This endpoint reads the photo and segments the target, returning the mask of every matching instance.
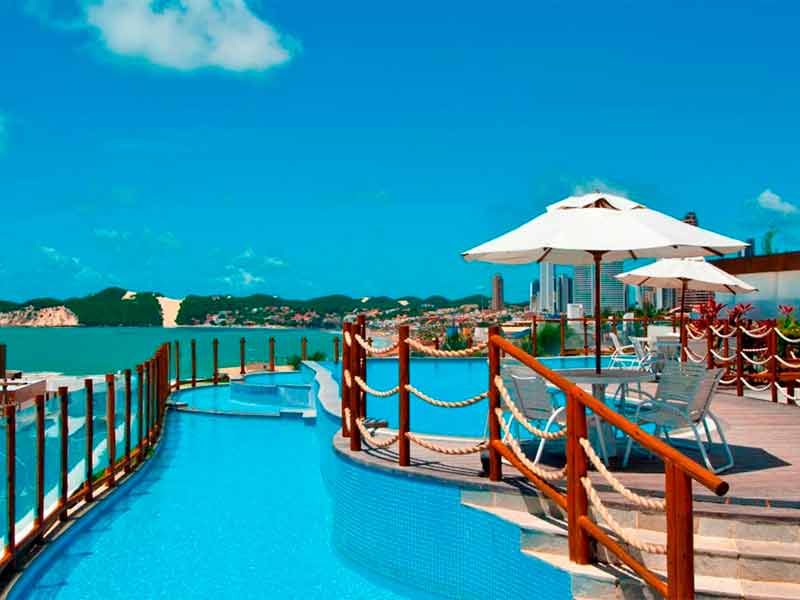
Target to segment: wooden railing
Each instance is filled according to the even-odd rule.
[[[397,346],[398,362],[398,386],[389,390],[374,390],[366,383],[367,355],[378,352],[364,344],[365,323],[362,316],[356,322],[344,324],[341,397],[342,417],[342,435],[349,438],[350,451],[362,450],[362,438],[370,445],[381,448],[397,444],[397,463],[404,468],[411,464],[411,440],[419,444],[421,440],[412,433],[409,406],[409,391],[435,405],[458,409],[488,396],[489,440],[470,447],[421,443],[425,448],[445,454],[468,454],[488,448],[488,474],[491,481],[502,481],[502,459],[506,460],[566,513],[570,559],[580,565],[593,561],[590,542],[592,538],[605,547],[662,596],[671,600],[689,600],[694,597],[693,513],[692,482],[696,481],[719,496],[728,493],[728,484],[707,469],[659,439],[649,434],[609,407],[501,336],[499,327],[489,327],[488,354],[489,378],[487,392],[464,401],[442,402],[420,394],[411,384],[409,374],[410,345],[421,350],[421,345],[410,338],[408,325],[399,327]],[[665,472],[665,501],[648,499],[629,492],[640,503],[665,509],[667,526],[666,547],[656,549],[667,554],[667,575],[665,581],[629,552],[630,539],[622,539],[617,530],[610,528],[617,536],[613,536],[589,517],[591,479],[587,478],[590,459],[583,444],[588,444],[587,410],[631,438],[663,461]],[[503,441],[501,415],[500,363],[502,354],[514,358],[562,391],[566,399],[566,435],[566,464],[563,470],[544,470],[527,460],[518,447]],[[398,395],[398,429],[397,434],[378,437],[366,430],[367,395],[388,396]],[[562,488],[550,482],[565,476],[567,484]],[[432,348],[426,351],[435,356],[448,355]],[[461,357],[470,351],[450,352]]]
[[[2,394],[6,434],[6,498],[7,522],[6,541],[0,561],[0,570],[17,563],[18,559],[40,541],[57,522],[67,521],[71,509],[82,502],[91,503],[99,486],[114,488],[119,477],[130,472],[147,458],[149,449],[158,441],[163,427],[166,404],[171,388],[169,377],[170,363],[168,344],[162,344],[151,358],[136,367],[137,380],[138,433],[134,444],[131,436],[132,402],[131,370],[124,371],[124,429],[125,435],[124,456],[116,457],[116,380],[113,374],[106,375],[106,438],[108,465],[102,473],[96,475],[94,465],[94,383],[91,378],[84,381],[86,395],[85,418],[86,440],[84,481],[69,495],[69,442],[68,417],[70,400],[68,387],[60,387],[53,398],[58,400],[60,446],[58,457],[45,455],[45,395],[37,395],[34,400],[36,436],[36,496],[34,506],[34,522],[22,539],[17,539],[16,498],[16,445],[17,413],[21,408],[19,403],[8,400],[7,382],[3,379]],[[60,460],[58,503],[49,507],[45,507],[45,460]]]

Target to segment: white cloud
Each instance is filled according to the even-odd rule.
[[[233,287],[248,287],[252,285],[264,282],[264,278],[250,272],[241,267],[237,267],[233,265],[228,265],[226,268],[228,274],[219,278],[219,280]]]
[[[70,256],[61,253],[53,247],[42,245],[40,249],[50,263],[59,270],[71,273],[76,280],[89,281],[96,281],[104,279],[101,273],[90,267],[83,264],[78,257]]]
[[[291,56],[276,30],[253,13],[244,0],[173,0],[165,3],[152,0],[96,0],[87,6],[85,17],[89,25],[97,30],[103,43],[111,52],[122,55],[142,58],[157,65],[181,70],[214,67],[235,71],[262,71],[288,61]]]
[[[626,196],[629,192],[627,190],[611,185],[599,178],[592,178],[584,182],[574,186],[573,193],[575,195],[580,195],[597,192]]]
[[[129,236],[128,232],[116,230],[116,229],[99,228],[95,228],[93,232],[96,237],[103,239],[114,240],[127,239]]]
[[[767,210],[779,213],[783,215],[795,214],[800,210],[797,206],[787,201],[785,201],[778,195],[773,192],[769,189],[765,189],[757,198],[757,202],[759,206]]]

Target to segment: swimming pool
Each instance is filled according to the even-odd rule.
[[[254,419],[169,412],[165,436],[156,454],[134,478],[55,541],[21,578],[8,598],[74,599],[103,598],[359,598],[380,600],[399,598],[537,598],[549,600],[571,597],[568,575],[519,552],[519,529],[487,514],[461,505],[459,488],[370,470],[334,454],[331,441],[340,421],[317,404],[317,421],[298,419]],[[450,372],[433,369],[425,386],[436,384],[436,378],[460,377],[466,367],[479,379],[480,363],[450,362]],[[203,392],[203,388],[181,393],[184,398]],[[414,364],[420,382],[426,371]]]

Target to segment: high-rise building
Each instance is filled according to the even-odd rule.
[[[539,282],[540,286],[538,298],[539,300],[539,313],[552,313],[556,311],[555,269],[553,263],[544,262],[540,262],[540,273]]]
[[[743,248],[741,252],[741,256],[748,258],[755,256],[755,243],[756,243],[754,238],[748,238],[744,241],[749,245]]]
[[[625,285],[613,276],[623,273],[623,261],[601,264],[600,277],[600,286],[601,290],[600,299],[601,309],[616,312],[622,312],[626,310],[626,300]],[[594,306],[594,265],[579,265],[574,268],[574,284],[573,301],[583,305],[585,314],[593,316]]]
[[[556,280],[556,308],[558,313],[566,313],[568,304],[572,303],[573,291],[573,283],[572,278],[564,274],[560,274]]]
[[[701,304],[705,304],[709,300],[713,300],[715,297],[713,292],[697,290],[686,290],[686,306],[689,307]],[[687,213],[683,220],[684,222],[694,226],[698,226],[699,222],[695,213],[692,211]],[[680,291],[678,291],[678,302],[681,302]]]
[[[492,292],[491,309],[494,311],[500,311],[504,310],[504,288],[503,279],[500,274],[496,274],[493,278],[492,285]]]

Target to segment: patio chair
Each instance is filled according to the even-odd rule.
[[[670,433],[678,429],[688,428],[692,434],[705,464],[711,471],[718,473],[731,468],[735,463],[720,422],[710,409],[715,392],[724,369],[706,370],[703,365],[669,361],[665,367],[654,396],[640,391],[643,401],[637,405],[632,421],[637,425],[650,424],[655,425],[655,437],[662,435],[671,442]],[[703,440],[697,426],[702,425],[709,445],[713,444],[707,420],[712,420],[722,444],[726,457],[726,463],[719,467],[714,467],[711,462]],[[622,466],[627,466],[633,445],[633,439],[629,438]]]
[[[530,371],[521,373],[521,369],[506,368],[503,373],[503,378],[510,381],[511,385],[507,387],[513,391],[512,399],[528,421],[535,422],[540,429],[547,432],[555,424],[562,428],[566,426],[566,405],[560,405],[553,396],[544,379],[537,375],[533,375]],[[609,462],[601,420],[595,415],[587,415],[587,425],[595,430],[603,461],[607,464]],[[540,439],[534,460],[535,464],[539,462],[547,440]],[[509,425],[514,421],[516,438],[520,440],[520,424],[509,415]]]
[[[638,368],[645,371],[651,371],[654,366],[655,355],[652,351],[648,349],[640,338],[632,338],[631,340],[638,362]]]
[[[612,331],[609,335],[614,347],[610,360],[608,368],[638,368],[639,360],[633,345],[626,346],[622,344],[617,334]]]

